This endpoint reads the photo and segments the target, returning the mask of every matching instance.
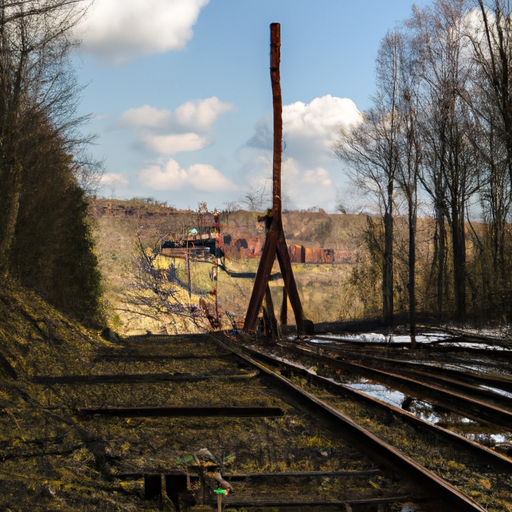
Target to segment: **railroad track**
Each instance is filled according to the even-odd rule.
[[[449,409],[456,413],[478,422],[483,422],[499,426],[504,429],[509,429],[512,424],[512,398],[478,386],[461,382],[463,372],[453,372],[460,376],[460,380],[454,378],[432,373],[424,368],[413,368],[413,364],[406,361],[395,361],[354,354],[344,354],[340,357],[322,355],[307,345],[288,345],[284,348],[292,353],[313,358],[322,364],[347,371],[357,375],[362,375],[374,381],[388,385],[409,395],[428,400],[437,406]],[[501,386],[502,381],[494,381],[495,386]],[[361,360],[370,364],[361,364]]]
[[[458,446],[462,453],[466,452],[473,454],[469,457],[474,460],[483,462],[493,468],[492,471],[503,474],[497,480],[506,481],[510,484],[511,460],[491,450],[449,430],[440,428],[398,408],[374,399],[370,396],[334,382],[330,379],[323,378],[308,370],[300,365],[285,361],[282,355],[286,354],[289,359],[294,359],[294,354],[304,352],[295,341],[292,345],[288,344],[275,347],[274,353],[278,351],[278,355],[270,356],[268,348],[263,352],[252,349],[243,349],[250,352],[252,356],[278,369],[279,373],[287,375],[292,378],[300,376],[318,386],[329,389],[336,394],[348,397],[352,400],[364,403],[370,403],[373,408],[377,407],[393,416],[399,415],[402,421],[412,425],[417,429],[430,432],[437,438],[444,438],[447,442]],[[318,355],[319,346],[315,343],[306,347],[307,352],[302,354],[302,360],[309,359],[307,367],[317,366],[333,363],[332,358],[326,358]],[[492,394],[492,399],[509,405],[507,397],[502,397]],[[351,366],[351,370],[360,370],[361,366]],[[502,380],[498,378],[492,384],[497,385]],[[495,417],[490,417],[491,422],[498,423]],[[485,390],[482,395],[490,399],[491,395],[487,396]],[[452,383],[457,387],[459,383]],[[511,424],[505,422],[506,427]],[[483,417],[476,418],[481,421]],[[460,395],[456,398],[460,401]],[[398,362],[401,366],[403,361]]]
[[[266,363],[273,365],[281,374],[289,377],[300,376],[310,381],[317,386],[328,389],[335,394],[346,397],[351,400],[368,404],[381,410],[391,415],[400,416],[403,421],[414,426],[428,430],[441,437],[445,438],[450,442],[457,444],[497,470],[512,474],[512,458],[506,457],[484,446],[445,428],[439,427],[412,414],[407,411],[380,400],[329,378],[323,377],[307,369],[299,363],[289,362],[281,357],[277,357],[249,348],[245,348],[251,356]],[[319,360],[318,356],[314,354],[314,359]],[[321,361],[326,361],[322,357]]]
[[[365,420],[351,417],[343,411],[343,404],[365,404],[361,409],[379,410],[385,423],[404,413],[347,390],[331,380],[313,374],[270,353],[253,349],[220,334],[198,337],[154,337],[132,343],[97,360],[92,376],[37,376],[33,382],[51,392],[54,400],[66,404],[76,421],[91,429],[109,445],[113,475],[121,481],[139,481],[147,500],[168,498],[183,511],[193,500],[216,506],[206,467],[177,461],[188,450],[193,455],[199,448],[208,447],[216,456],[214,467],[235,485],[236,493],[223,499],[226,509],[240,507],[307,507],[312,510],[398,510],[407,502],[417,503],[425,511],[485,511],[490,495],[498,491],[496,482],[500,479],[501,495],[512,496],[510,483],[511,465],[509,459],[447,431],[436,449],[450,470],[444,475],[437,474],[374,431],[361,425]],[[453,475],[457,452],[471,452],[464,460],[471,469],[480,504],[471,497],[472,491]],[[440,434],[430,425],[424,425],[405,413],[408,424],[419,432],[414,442],[429,443]],[[238,456],[234,470],[224,466],[222,455],[232,451]],[[318,356],[309,351],[302,357]],[[246,471],[257,466],[259,471]]]
[[[300,354],[315,354],[322,363],[366,376],[372,380],[393,386],[405,392],[431,401],[438,405],[475,420],[498,425],[506,429],[510,428],[512,416],[512,376],[501,374],[475,371],[475,367],[480,365],[481,361],[466,361],[466,369],[459,362],[459,368],[450,367],[450,364],[433,364],[424,360],[432,352],[417,351],[416,355],[423,360],[415,361],[406,360],[395,350],[389,350],[395,357],[389,357],[350,350],[324,343],[314,343],[303,341],[287,345],[287,350]]]

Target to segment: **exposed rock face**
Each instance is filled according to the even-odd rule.
[[[129,217],[143,218],[154,217],[161,217],[176,216],[178,212],[174,208],[165,206],[155,207],[152,209],[145,207],[140,207],[115,203],[113,204],[102,204],[96,206],[96,216]]]
[[[255,237],[253,238],[247,239],[247,248],[240,248],[240,255],[243,257],[259,257],[261,256],[264,244],[264,237]]]
[[[264,243],[264,239],[263,235],[258,237],[244,238],[236,239],[232,239],[230,245],[226,244],[226,240],[224,240],[225,244],[224,249],[226,255],[240,255],[240,257],[252,258],[253,257],[260,257],[261,255]]]

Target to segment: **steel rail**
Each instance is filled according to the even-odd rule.
[[[421,343],[420,346],[427,349],[433,346],[436,347],[444,344],[461,343],[469,343],[483,345],[490,345],[512,349],[511,340],[492,338],[488,338],[479,336],[457,335],[441,339],[433,340],[425,343]],[[389,346],[401,348],[411,346],[411,342],[403,341],[402,342],[390,341],[382,342],[359,340],[349,337],[331,336],[319,333],[320,334],[315,334],[315,338],[350,344],[359,345],[385,347],[389,347]]]
[[[508,473],[512,473],[512,459],[511,459],[491,450],[486,447],[452,431],[428,422],[414,415],[409,412],[370,396],[364,393],[350,387],[313,373],[304,368],[278,358],[245,347],[254,356],[270,363],[279,366],[280,370],[286,369],[288,372],[305,377],[320,387],[325,387],[336,394],[350,398],[377,407],[386,412],[397,414],[406,422],[415,426],[426,429],[459,445],[478,456],[485,463],[491,465],[497,469]]]
[[[304,356],[314,358],[320,362],[342,369],[347,369],[357,374],[365,376],[375,381],[388,384],[399,390],[405,390],[409,394],[423,398],[427,398],[430,402],[476,421],[500,426],[508,431],[512,422],[512,412],[500,408],[460,393],[456,393],[435,385],[427,384],[409,377],[373,368],[352,362],[344,361],[323,356],[299,347],[287,347],[288,350],[300,353]]]
[[[451,368],[447,368],[443,366],[436,366],[414,361],[381,357],[365,354],[360,352],[348,351],[342,348],[334,346],[330,343],[308,343],[307,341],[303,343],[310,348],[317,348],[340,355],[347,358],[368,361],[382,362],[385,365],[399,365],[401,370],[406,368],[427,374],[434,374],[465,381],[470,384],[476,382],[480,384],[497,388],[506,391],[512,392],[512,378],[494,375],[482,375],[472,371],[464,372]]]
[[[493,345],[497,347],[507,348],[507,350],[477,348],[452,345],[443,346],[442,343],[471,343],[485,345],[484,341],[479,339],[473,340],[466,337],[460,337],[439,341],[435,341],[428,343],[420,344],[420,348],[422,352],[429,353],[435,352],[440,353],[460,353],[483,357],[497,357],[501,360],[512,361],[512,344],[499,340],[489,340],[489,345]],[[375,342],[361,341],[327,336],[319,334],[314,336],[317,339],[329,341],[342,345],[348,345],[360,347],[364,349],[370,347],[385,350],[394,349],[411,348],[410,342]]]
[[[288,393],[298,399],[305,404],[310,412],[314,412],[328,419],[339,427],[357,444],[358,448],[381,465],[401,474],[406,480],[420,486],[441,501],[446,510],[457,510],[458,512],[475,511],[483,512],[485,510],[473,500],[430,471],[399,451],[340,412],[311,393],[295,385],[289,380],[275,372],[270,368],[251,357],[239,346],[235,345],[225,337],[212,336],[220,346],[231,351],[248,363],[258,368],[271,379],[274,384],[286,389]]]
[[[512,398],[478,386],[483,385],[493,387],[507,391],[512,391],[512,379],[489,376],[483,376],[473,373],[466,374],[462,371],[428,365],[418,362],[408,361],[375,356],[354,352],[322,345],[321,350],[336,354],[347,360],[363,362],[379,369],[399,368],[402,375],[427,377],[431,382],[457,389],[463,393],[492,401],[501,406],[512,410]],[[305,342],[298,345],[294,343],[286,347],[302,346],[318,350],[317,344],[312,344]]]

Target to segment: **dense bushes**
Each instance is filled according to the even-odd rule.
[[[75,112],[80,93],[69,56],[76,43],[72,29],[86,12],[87,2],[79,0],[28,0],[23,2],[1,2],[0,10],[0,285],[14,275],[24,284],[39,292],[57,307],[85,322],[99,321],[100,278],[88,223],[85,195],[77,183],[73,155],[81,151],[86,140],[77,129],[83,120]]]
[[[74,178],[72,157],[65,152],[63,141],[59,139],[48,124],[43,119],[30,135],[22,161],[23,169],[19,207],[14,241],[11,251],[11,271],[22,283],[38,292],[56,307],[86,323],[99,321],[99,306],[101,294],[101,277],[97,268],[97,260],[94,250],[85,194]]]

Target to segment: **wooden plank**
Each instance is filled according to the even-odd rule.
[[[38,384],[89,384],[93,385],[98,384],[112,384],[135,383],[160,382],[196,382],[217,379],[235,380],[251,378],[256,376],[259,372],[256,370],[249,372],[240,372],[236,373],[220,372],[209,372],[197,374],[171,374],[167,373],[155,374],[117,374],[95,375],[78,375],[56,376],[38,376],[33,378],[32,382]]]
[[[174,355],[166,354],[153,354],[131,353],[121,352],[115,351],[117,352],[105,353],[101,354],[95,357],[94,362],[109,361],[152,361],[198,359],[218,359],[232,357],[232,353],[204,354],[178,354]]]
[[[232,473],[234,474],[226,473],[222,475],[229,480],[237,480],[249,478],[280,478],[278,477],[286,478],[291,477],[295,478],[328,477],[338,478],[355,477],[363,477],[381,475],[384,473],[380,470],[375,468],[375,470],[357,471],[326,471],[282,472],[254,473]]]
[[[250,473],[224,473],[223,477],[229,480],[240,480],[252,478],[267,478],[292,477],[296,478],[327,477],[339,478],[358,477],[364,477],[382,475],[382,471],[378,469],[373,470],[355,471],[321,471],[287,472]],[[149,470],[137,472],[117,473],[115,478],[126,479],[138,479],[147,476],[158,475],[162,474],[167,475],[185,475],[185,472],[174,470],[167,470],[159,468],[158,470]],[[189,475],[190,480],[197,479],[198,475]]]
[[[340,505],[359,506],[366,506],[368,510],[373,510],[373,508],[382,505],[397,503],[401,504],[412,501],[417,502],[421,502],[430,501],[426,496],[397,496],[361,499],[336,500],[314,499],[307,500],[307,498],[302,499],[295,497],[269,497],[258,499],[251,497],[244,498],[235,494],[233,497],[230,496],[224,499],[224,506],[235,507],[244,507],[248,508],[253,507],[257,508],[270,507],[289,507],[336,506],[338,510]],[[212,505],[217,502],[208,499],[205,503]]]

